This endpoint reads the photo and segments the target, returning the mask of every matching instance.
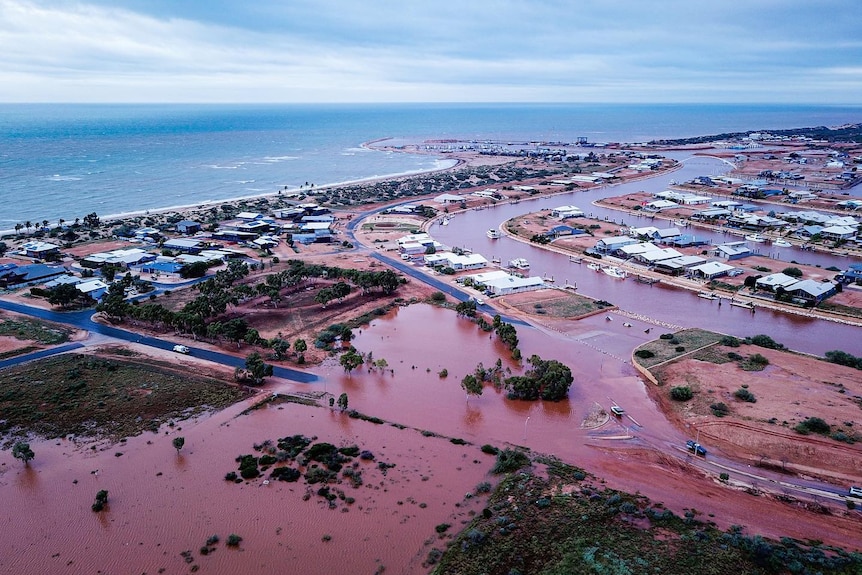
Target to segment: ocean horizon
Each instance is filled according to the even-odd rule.
[[[415,142],[432,139],[569,142],[584,138],[591,142],[639,142],[737,132],[831,126],[862,122],[862,106],[675,104],[449,104],[266,105],[6,104],[0,106],[0,229],[12,229],[16,223],[72,221],[94,211],[102,217],[215,202],[297,189],[305,184],[328,185],[429,171],[452,164],[446,158],[369,149],[362,144],[382,139]]]

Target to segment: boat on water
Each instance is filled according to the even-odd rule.
[[[554,283],[555,281],[554,277],[553,276],[549,276],[546,274],[542,276],[542,280],[547,283]]]
[[[705,292],[698,292],[697,296],[704,299],[712,300],[719,299],[719,298],[720,297],[713,293]]]
[[[448,226],[450,221],[451,217],[447,216],[443,218],[441,224],[444,226]]]
[[[765,242],[767,238],[766,237],[756,233],[752,234],[750,234],[745,236],[745,240],[748,241],[756,243],[761,243]]]
[[[501,259],[500,258],[496,256],[492,256],[491,261],[492,263],[499,264],[501,263]]]
[[[748,309],[754,309],[754,305],[752,302],[736,301],[733,300],[730,302],[732,306],[740,307]]]
[[[602,268],[601,267],[599,264],[595,263],[591,263],[587,264],[588,269],[595,270],[593,271],[598,271]]]
[[[488,229],[486,233],[487,237],[491,238],[492,239],[498,239],[501,237],[501,233],[499,229],[495,229],[491,228],[493,229]]]
[[[529,269],[530,265],[526,259],[522,258],[518,258],[509,261],[509,267],[517,269]]]
[[[792,245],[791,243],[783,239],[779,238],[772,241],[772,245],[776,247],[791,247]]]
[[[674,226],[681,227],[686,227],[686,222],[680,219],[676,219],[672,222]]]
[[[620,279],[624,279],[627,275],[625,271],[615,266],[609,266],[601,268],[602,272],[609,276]]]

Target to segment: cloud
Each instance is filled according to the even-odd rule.
[[[630,0],[586,0],[575,4],[561,0],[379,1],[300,0],[247,3],[238,1],[102,0],[74,4],[51,0],[0,0],[0,76],[6,101],[506,101],[786,101],[830,103],[862,103],[861,40],[853,23],[860,20],[862,5],[855,0],[822,0],[818,2],[759,0],[705,3],[676,0],[654,3]]]

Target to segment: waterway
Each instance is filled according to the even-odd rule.
[[[498,227],[502,222],[520,215],[563,205],[575,205],[594,217],[619,223],[621,227],[654,225],[647,216],[638,217],[594,205],[598,199],[642,191],[657,192],[667,189],[672,181],[686,181],[700,175],[717,175],[727,171],[728,165],[716,158],[691,156],[687,154],[667,154],[683,162],[680,170],[644,180],[522,201],[516,204],[499,204],[491,209],[466,211],[451,218],[447,226],[433,225],[429,231],[439,242],[454,247],[467,247],[489,259],[494,255],[504,261],[525,257],[531,264],[530,275],[553,276],[557,285],[577,284],[579,293],[608,301],[635,316],[631,322],[634,328],[646,329],[659,323],[683,327],[701,327],[742,337],[760,334],[766,334],[794,350],[821,355],[830,350],[839,349],[862,356],[862,340],[858,327],[761,308],[753,313],[749,310],[699,298],[692,292],[664,284],[644,285],[634,281],[621,281],[570,262],[568,257],[505,237],[493,241],[486,236],[485,230]],[[780,256],[782,261],[844,268],[850,260],[835,255],[784,248]],[[719,243],[728,239],[725,234],[697,229],[695,236]]]

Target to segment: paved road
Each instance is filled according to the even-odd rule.
[[[0,361],[0,369],[43,358],[84,347],[84,345],[76,342],[63,345],[48,349],[45,349],[30,353],[10,358]]]
[[[146,336],[122,329],[98,323],[92,320],[93,310],[86,310],[71,312],[57,312],[6,301],[0,300],[0,308],[49,321],[68,325],[119,340],[136,343],[164,350],[173,350],[174,342],[154,337]],[[190,347],[190,355],[227,366],[232,367],[245,366],[245,359],[239,357],[202,348]],[[302,371],[278,366],[274,366],[274,376],[288,380],[304,383],[313,383],[321,379],[316,375]]]

